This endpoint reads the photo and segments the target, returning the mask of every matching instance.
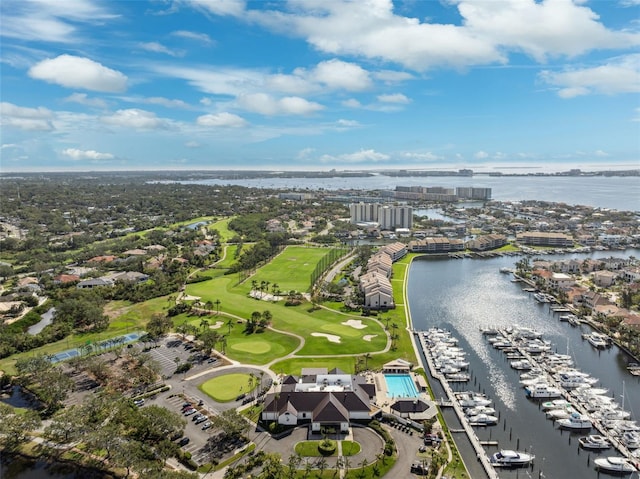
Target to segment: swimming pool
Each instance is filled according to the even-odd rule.
[[[413,378],[408,374],[386,374],[384,375],[387,386],[387,396],[391,398],[407,397],[414,398],[419,396],[419,392],[416,387]]]

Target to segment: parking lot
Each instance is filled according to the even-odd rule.
[[[165,378],[169,378],[173,376],[176,370],[178,364],[182,364],[190,361],[193,365],[187,374],[191,374],[195,371],[220,365],[222,362],[214,357],[208,357],[193,350],[193,343],[181,339],[175,336],[172,336],[160,342],[158,347],[152,348],[146,352],[160,364],[161,370],[160,374]]]

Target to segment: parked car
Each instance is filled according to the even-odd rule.
[[[205,416],[202,416],[202,417],[196,420],[195,423],[195,424],[199,424],[204,422],[208,420],[209,419]]]
[[[186,445],[190,442],[190,438],[186,437],[183,437],[178,443],[179,446],[182,447]]]
[[[190,409],[188,410],[183,413],[185,417],[186,416],[189,416],[196,413],[196,410],[194,409]]]
[[[138,399],[134,400],[134,404],[139,407],[142,407],[140,406],[144,405],[145,401],[142,397],[141,399]]]
[[[192,417],[192,421],[197,421],[197,420],[202,418],[205,417],[205,416],[199,413],[197,414],[196,414]]]
[[[212,425],[213,424],[209,421],[208,421],[204,423],[201,428],[202,430],[206,430],[210,428]]]

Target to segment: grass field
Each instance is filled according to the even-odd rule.
[[[269,263],[258,270],[256,274],[249,278],[244,284],[247,291],[251,289],[252,280],[256,280],[259,285],[263,281],[268,281],[273,285],[274,283],[278,285],[280,290],[286,293],[292,290],[300,292],[305,292],[309,289],[311,275],[319,262],[329,252],[328,248],[320,248],[297,246],[288,246],[282,253],[278,255]]]
[[[224,243],[227,242],[237,234],[230,230],[228,226],[233,217],[229,217],[215,222],[207,226],[208,230],[212,230],[214,229],[218,231],[220,237],[220,241]]]
[[[248,393],[256,387],[249,374],[237,373],[232,373],[216,377],[207,381],[199,386],[198,388],[218,402],[228,402],[236,399],[239,395]]]
[[[302,368],[325,368],[329,369],[338,368],[350,374],[355,373],[355,367],[356,357],[337,357],[335,358],[293,358],[284,360],[273,364],[271,368],[275,373],[283,373],[296,375],[300,375]]]

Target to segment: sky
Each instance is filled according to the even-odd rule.
[[[238,169],[315,170],[454,169],[560,171],[570,168],[589,170],[640,168],[640,0],[260,0],[154,0],[105,1],[83,0],[1,0],[0,5],[0,172],[31,171],[166,170]]]

